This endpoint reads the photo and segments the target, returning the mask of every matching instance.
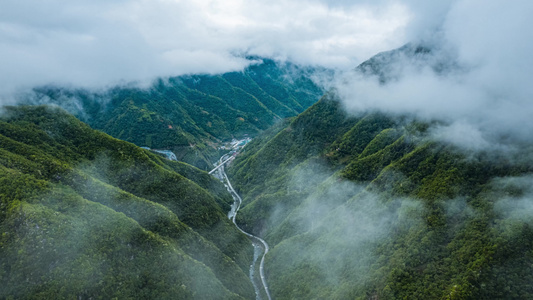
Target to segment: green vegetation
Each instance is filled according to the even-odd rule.
[[[265,264],[272,295],[278,299],[533,299],[532,277],[533,271],[533,231],[530,181],[533,164],[528,157],[532,146],[524,145],[519,153],[496,154],[492,152],[467,153],[453,146],[433,141],[426,135],[429,124],[376,113],[346,116],[332,94],[327,96],[295,118],[279,125],[252,141],[227,171],[234,186],[242,195],[245,202],[237,221],[247,230],[264,237],[271,247]]]
[[[466,153],[464,149],[431,139],[432,124],[405,116],[393,116],[373,111],[348,116],[332,91],[316,102],[320,90],[309,78],[315,71],[265,60],[242,71],[213,76],[193,75],[159,80],[149,89],[118,87],[103,93],[47,87],[36,90],[37,102],[57,103],[92,126],[115,137],[96,131],[56,107],[7,107],[0,118],[0,299],[77,298],[112,299],[248,299],[256,296],[247,274],[253,252],[249,239],[235,228],[226,215],[232,201],[224,186],[205,172],[219,154],[215,147],[222,140],[243,134],[258,135],[228,168],[228,176],[245,201],[236,220],[244,230],[265,238],[270,247],[265,266],[271,293],[278,299],[533,299],[533,264],[532,145],[522,144],[516,152],[481,151]],[[395,62],[426,55],[430,49],[410,45],[378,55],[356,68],[366,76],[376,76],[382,85],[395,78]],[[200,169],[181,162],[172,162],[134,145],[173,150],[180,160],[197,165]],[[434,61],[431,67],[439,74],[447,72]]]
[[[290,63],[282,64],[264,58],[261,63],[251,65],[242,72],[233,72],[220,75],[194,75],[159,79],[148,89],[129,87],[119,87],[100,93],[95,93],[84,90],[74,90],[52,87],[35,88],[35,98],[27,100],[33,103],[54,103],[64,108],[95,129],[101,130],[117,138],[145,147],[172,150],[177,156],[178,160],[186,162],[204,170],[209,170],[220,154],[216,146],[221,141],[248,134],[253,136],[269,127],[282,118],[295,116],[317,101],[324,91],[311,81],[310,76],[325,71],[308,68],[301,68]]]
[[[121,141],[93,129],[58,108],[21,106],[5,108],[0,118],[0,233],[0,298],[5,299],[194,299],[251,299],[255,294],[247,274],[253,253],[250,240],[234,227],[225,214],[232,200],[223,185],[203,171],[182,163],[169,161],[127,142]]]

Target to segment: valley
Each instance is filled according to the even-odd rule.
[[[481,50],[468,43],[481,35],[469,34],[466,49],[449,41],[462,37],[463,26],[448,27],[458,16],[450,13],[430,38],[409,41],[342,70],[321,66],[353,63],[353,54],[316,57],[315,48],[334,53],[338,46],[327,45],[334,26],[324,26],[330,18],[340,17],[357,24],[335,5],[318,1],[321,6],[301,12],[312,15],[327,7],[327,16],[314,22],[290,23],[297,28],[290,40],[307,36],[310,30],[319,30],[325,39],[304,43],[305,51],[288,42],[254,48],[261,43],[251,36],[246,37],[255,47],[231,48],[230,59],[202,59],[186,51],[173,52],[164,36],[165,59],[187,57],[187,65],[204,64],[208,71],[170,70],[147,81],[118,82],[108,86],[70,85],[57,80],[11,93],[0,109],[0,299],[364,299],[533,299],[533,154],[531,92],[523,71],[526,62],[508,63],[509,55],[495,42],[483,42]],[[246,19],[223,18],[214,13],[202,21],[217,20],[217,26],[244,27]],[[390,12],[361,10],[361,24],[391,24],[364,19]],[[268,50],[281,44],[300,51],[295,57]],[[96,41],[89,32],[78,38],[81,49]],[[0,26],[0,42],[5,32],[16,33],[18,27]],[[260,37],[268,40],[279,33],[276,19],[276,29]],[[213,38],[226,32],[206,29]],[[455,14],[465,7],[449,4]],[[250,55],[255,51],[276,57]],[[138,11],[130,16],[137,24]],[[340,44],[352,44],[352,37]],[[142,70],[160,66],[148,64]],[[402,12],[401,5],[390,11]]]
[[[297,66],[276,65],[272,60],[249,68],[248,73],[174,78],[170,86],[156,85],[150,90],[120,88],[97,94],[87,91],[53,87],[34,89],[35,97],[28,97],[25,105],[4,107],[0,118],[1,180],[0,189],[2,218],[0,227],[4,233],[0,242],[2,257],[0,261],[1,285],[9,288],[0,291],[0,298],[85,298],[238,299],[271,299],[265,271],[265,255],[270,250],[266,241],[241,229],[235,221],[242,200],[232,187],[224,168],[260,130],[286,116],[295,115],[318,99],[321,90]],[[139,147],[91,128],[59,107],[64,108],[89,124],[98,127],[98,120],[119,120],[120,138],[127,127],[135,137]],[[249,100],[262,108],[253,112],[269,118],[267,122],[258,127],[258,119],[243,110]],[[212,126],[213,122],[201,123],[201,115],[217,119],[228,127],[222,131],[201,131]],[[174,137],[176,133],[187,137],[187,143],[181,146]],[[288,67],[295,76],[289,82],[282,78]],[[235,110],[226,104],[216,109],[213,105],[232,100]],[[237,122],[244,122],[239,130],[230,127],[237,115]],[[68,289],[61,289],[64,282],[79,280]],[[229,90],[244,97],[237,99],[225,94]],[[212,165],[210,159],[221,154],[218,164]],[[182,162],[184,160],[202,167],[204,171]],[[117,113],[125,105],[133,110]],[[98,220],[92,227],[88,225],[91,219]],[[183,156],[183,148],[192,152]],[[162,121],[165,126],[151,126]],[[73,101],[79,102],[79,106],[71,106]],[[219,177],[220,183],[211,174]]]
[[[263,292],[257,286],[255,279],[257,274],[256,270],[257,260],[261,251],[262,253],[259,263],[259,274],[262,286],[267,299],[271,299],[265,274],[264,273],[264,265],[265,257],[269,250],[269,247],[266,241],[257,236],[251,234],[242,230],[236,222],[236,217],[242,203],[242,199],[233,188],[224,170],[224,165],[232,161],[242,148],[243,148],[252,140],[248,138],[241,140],[233,140],[231,144],[233,150],[221,157],[215,165],[215,168],[208,173],[210,174],[214,174],[226,187],[232,196],[234,201],[228,214],[228,216],[239,230],[250,238],[254,247],[254,258],[250,267],[250,279],[254,285],[257,297],[257,299],[262,299],[261,295]]]
[[[243,137],[245,133],[252,137],[284,118],[294,116],[301,112],[314,103],[322,96],[325,90],[311,79],[315,76],[324,78],[331,71],[320,68],[302,67],[294,64],[277,62],[270,59],[250,58],[250,66],[240,72],[231,72],[215,75],[186,75],[155,80],[147,89],[134,86],[120,86],[97,92],[88,90],[49,86],[34,88],[29,96],[25,96],[20,102],[33,105],[37,104],[58,105],[94,128],[141,147],[172,151],[178,160],[191,164],[206,171],[212,169],[212,164],[223,152],[218,149],[224,141]]]

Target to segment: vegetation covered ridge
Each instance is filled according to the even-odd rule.
[[[0,261],[0,298],[31,299],[39,298],[58,299],[82,298],[105,299],[249,299],[254,297],[254,290],[247,276],[253,250],[247,237],[235,228],[226,215],[232,200],[222,184],[204,172],[183,163],[169,161],[127,142],[121,141],[94,130],[61,109],[42,106],[4,107],[0,118]]]
[[[289,63],[282,63],[267,59],[251,57],[251,65],[241,72],[231,72],[218,75],[187,75],[156,80],[149,88],[127,87],[118,87],[102,92],[94,92],[82,89],[72,89],[49,86],[34,89],[34,93],[23,100],[29,103],[45,104],[54,103],[64,108],[86,123],[115,137],[143,147],[171,150],[177,155],[177,159],[194,165],[204,170],[210,170],[214,161],[224,153],[217,151],[217,146],[220,141],[242,136],[246,134],[253,136],[280,120],[300,113],[319,99],[325,91],[313,81],[313,77],[326,74],[327,70],[299,66]]]
[[[438,299],[487,299],[491,298],[524,299],[533,297],[531,285],[533,260],[533,224],[528,216],[531,193],[530,182],[533,170],[533,162],[530,158],[531,145],[522,145],[521,151],[502,153],[485,150],[472,153],[450,144],[436,140],[431,135],[432,124],[404,116],[393,116],[377,112],[370,112],[348,115],[334,94],[330,93],[297,117],[255,138],[227,171],[235,187],[243,197],[243,206],[236,222],[246,230],[262,237],[272,246],[265,265],[274,299]]]

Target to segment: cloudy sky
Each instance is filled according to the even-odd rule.
[[[450,61],[460,65],[463,72],[444,77],[433,74],[430,70],[406,68],[401,79],[385,87],[366,79],[343,78],[344,85],[340,90],[347,107],[354,110],[379,109],[402,113],[415,113],[422,117],[449,121],[450,125],[437,134],[443,137],[458,137],[465,142],[476,141],[471,149],[486,144],[491,135],[499,136],[510,135],[532,140],[533,124],[533,23],[533,0],[499,0],[289,0],[116,0],[112,1],[94,0],[0,0],[0,100],[5,103],[10,94],[38,85],[55,84],[99,88],[132,81],[149,82],[157,76],[169,76],[190,73],[214,73],[243,69],[246,63],[241,57],[244,53],[289,60],[301,64],[318,65],[347,71],[378,52],[397,48],[408,42],[436,43]]]
[[[533,1],[464,0],[450,2],[440,10],[442,13],[433,33],[422,30],[423,26],[414,26],[414,33],[423,38],[425,42],[438,48],[429,59],[449,65],[455,71],[445,74],[437,74],[428,67],[417,67],[408,59],[400,60],[395,68],[401,70],[399,79],[382,86],[373,78],[347,78],[341,86],[342,97],[349,108],[354,110],[377,109],[395,113],[403,113],[416,114],[419,118],[444,121],[448,123],[435,132],[435,136],[446,141],[462,145],[469,150],[480,150],[492,146],[498,149],[503,149],[513,142],[533,141],[533,55],[533,24],[531,17],[533,13]]]
[[[50,83],[69,84],[85,86],[103,86],[120,82],[150,79],[154,77],[203,72],[220,72],[243,68],[245,62],[237,57],[245,53],[293,60],[297,62],[339,68],[351,68],[377,52],[397,47],[441,21],[449,5],[449,0],[430,5],[420,0],[403,1],[383,0],[374,1],[290,0],[118,0],[111,1],[95,0],[0,0],[0,89],[4,92],[22,87]]]

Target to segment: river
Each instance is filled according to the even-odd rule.
[[[269,246],[264,240],[241,229],[236,223],[236,217],[242,203],[242,199],[233,188],[224,170],[224,165],[232,160],[234,154],[243,147],[246,143],[243,145],[237,146],[229,153],[222,156],[218,161],[215,169],[208,173],[212,174],[223,182],[227,189],[233,197],[234,201],[228,216],[239,230],[245,234],[251,239],[254,249],[254,254],[253,261],[250,267],[250,271],[249,275],[255,290],[257,300],[262,299],[262,292],[255,279],[257,261],[259,258],[261,251],[262,253],[261,260],[259,266],[259,274],[261,281],[262,289],[268,300],[272,300],[264,272],[264,265],[265,257],[269,250]]]

